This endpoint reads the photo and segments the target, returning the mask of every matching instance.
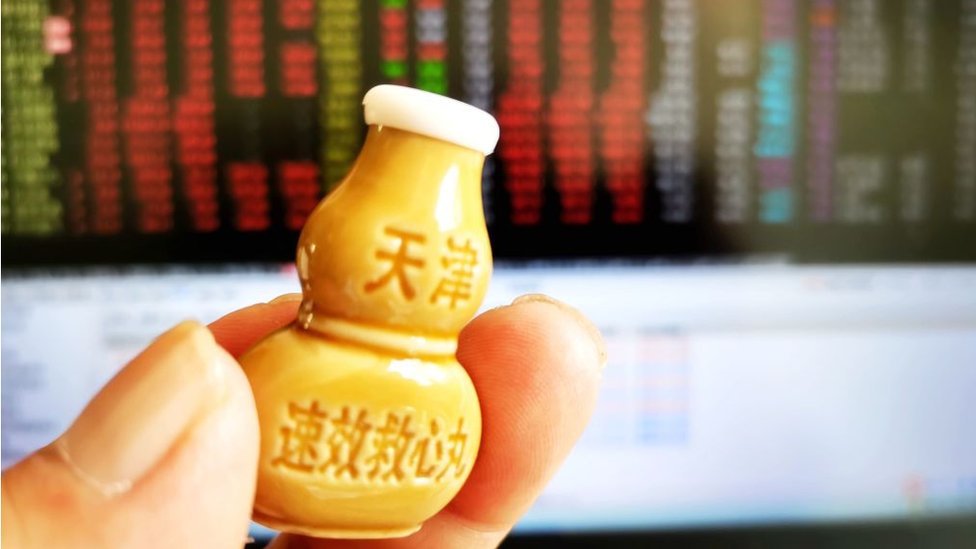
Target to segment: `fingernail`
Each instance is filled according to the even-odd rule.
[[[108,496],[126,491],[158,463],[205,410],[223,398],[224,370],[230,360],[218,347],[209,330],[195,322],[183,322],[162,335],[122,370],[89,404],[72,426],[56,443],[56,448],[78,475]]]
[[[269,301],[268,304],[275,304],[287,302],[301,301],[304,296],[300,293],[288,293],[277,297]]]
[[[567,313],[589,334],[596,349],[599,362],[599,366],[601,370],[605,368],[607,364],[607,354],[606,345],[602,335],[597,327],[584,315],[574,307],[543,294],[528,294],[516,298],[512,303],[513,305],[525,303],[543,303],[552,305]]]

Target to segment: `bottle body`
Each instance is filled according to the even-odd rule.
[[[240,359],[254,392],[262,433],[254,520],[273,528],[320,537],[370,538],[408,535],[451,500],[471,471],[481,439],[480,407],[470,378],[455,358],[458,333],[481,305],[492,268],[491,253],[481,205],[480,182],[483,153],[419,134],[371,125],[364,148],[348,176],[312,213],[299,239],[296,264],[304,295],[297,322],[258,343]]]
[[[293,325],[262,341],[241,360],[252,383],[262,434],[254,519],[272,528],[320,537],[392,537],[408,535],[448,503],[466,479],[477,454],[481,431],[480,410],[476,393],[466,372],[453,357],[431,358],[403,358],[384,351],[325,339]]]

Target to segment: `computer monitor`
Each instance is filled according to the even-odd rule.
[[[494,113],[502,129],[501,142],[484,167],[483,196],[497,266],[486,308],[531,291],[548,293],[580,308],[602,328],[610,351],[596,414],[568,461],[515,530],[515,536],[658,534],[719,528],[832,527],[846,523],[915,524],[920,519],[976,517],[976,144],[976,0],[877,0],[565,0],[206,1],[4,0],[2,53],[2,451],[4,468],[58,435],[104,382],[153,337],[182,318],[214,319],[235,308],[299,289],[292,258],[299,230],[312,207],[341,180],[363,141],[360,97],[374,83],[401,83],[456,97]]]

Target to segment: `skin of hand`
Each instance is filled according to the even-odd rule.
[[[249,384],[234,358],[265,336],[295,319],[300,296],[289,295],[231,313],[206,327],[194,322],[184,322],[159,337],[107,384],[59,439],[2,473],[2,546],[31,549],[46,547],[241,547],[246,537],[255,487],[259,435],[256,412]],[[282,534],[272,543],[274,548],[408,548],[419,547],[480,548],[497,546],[545,487],[582,432],[594,408],[606,352],[599,332],[576,310],[545,296],[531,295],[476,317],[460,334],[457,357],[474,381],[481,402],[483,418],[482,447],[470,476],[457,497],[418,532],[405,538],[381,540],[324,540]]]

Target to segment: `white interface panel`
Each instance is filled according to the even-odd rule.
[[[505,304],[521,293],[543,292],[573,304],[590,316],[606,335],[610,357],[596,414],[576,449],[518,529],[524,532],[665,528],[899,518],[976,512],[976,267],[801,267],[777,265],[655,267],[616,265],[497,267],[485,308]],[[174,268],[25,275],[6,273],[2,283],[2,455],[4,468],[54,438],[121,366],[156,335],[186,317],[208,322],[233,309],[299,289],[295,273],[288,267],[243,267],[206,271]]]

